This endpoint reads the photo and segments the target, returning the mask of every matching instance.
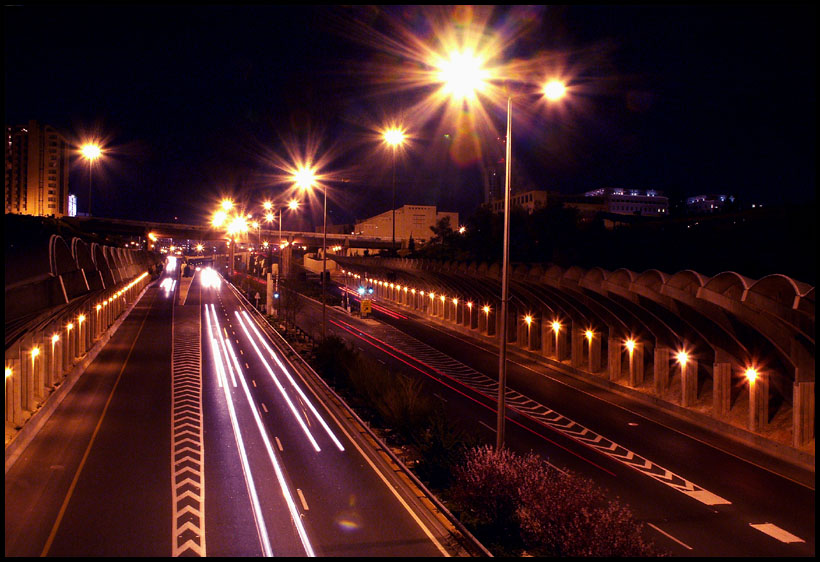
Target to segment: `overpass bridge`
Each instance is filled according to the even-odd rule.
[[[99,218],[95,217],[65,217],[59,220],[81,232],[122,236],[133,236],[148,239],[150,233],[157,238],[181,239],[206,241],[211,240],[228,240],[225,230],[215,228],[209,225],[199,225]],[[393,241],[389,238],[366,236],[354,234],[341,234],[327,232],[327,247],[340,246],[344,248],[379,249],[390,249]],[[285,230],[281,232],[282,238],[293,244],[304,245],[314,249],[323,245],[323,232],[291,231]],[[265,239],[278,240],[281,231],[262,227],[259,232]],[[253,241],[257,235],[252,229],[242,237]],[[397,245],[403,244],[404,240],[396,239]]]
[[[507,343],[525,352],[533,353],[582,376],[597,378],[679,406],[686,411],[705,413],[716,420],[739,420],[755,436],[770,435],[776,431],[787,431],[792,448],[814,451],[815,288],[780,274],[753,280],[732,271],[709,277],[688,269],[671,275],[657,270],[644,271],[565,268],[547,264],[517,264],[511,271]],[[500,336],[501,263],[440,262],[394,258],[363,258],[334,256],[346,283],[372,285],[376,296],[427,315],[432,320],[497,342]],[[749,383],[749,368],[756,369],[757,378]]]

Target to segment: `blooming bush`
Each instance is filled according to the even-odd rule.
[[[477,535],[491,545],[502,545],[502,551],[521,549],[534,556],[655,556],[662,554],[651,544],[644,540],[642,524],[636,521],[629,508],[607,498],[591,480],[556,469],[532,453],[522,457],[506,449],[499,451],[486,446],[470,450],[463,465],[457,469],[451,496],[461,512],[463,521],[474,529]]]

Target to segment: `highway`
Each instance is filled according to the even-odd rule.
[[[569,469],[589,477],[632,508],[637,517],[647,525],[648,537],[677,556],[812,556],[814,552],[814,477],[807,470],[791,467],[734,442],[681,421],[665,413],[568,376],[539,364],[511,356],[508,367],[507,445],[517,452],[535,451],[557,467]],[[498,354],[477,340],[445,330],[402,307],[374,301],[374,320],[362,320],[332,308],[328,314],[328,332],[337,334],[361,351],[406,374],[424,380],[428,394],[441,402],[452,420],[465,426],[487,443],[495,443]],[[310,333],[319,333],[321,306],[308,299],[300,314],[300,326]]]
[[[217,278],[180,278],[173,272],[149,287],[120,327],[16,461],[5,469],[5,556],[444,556],[465,554],[442,515],[422,506],[421,492],[406,483],[364,431],[356,428],[342,409],[332,405],[301,369],[294,369],[272,342],[263,326],[232,289]]]

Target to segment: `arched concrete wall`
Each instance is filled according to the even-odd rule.
[[[74,237],[69,241],[63,236],[54,232],[55,227],[48,222],[26,217],[26,228],[11,229],[12,233],[21,232],[17,238],[6,240],[5,318],[7,327],[18,324],[48,309],[63,305],[87,293],[124,282],[155,266],[161,259],[158,255],[142,250],[132,250],[99,245],[98,243],[88,244],[80,238]]]
[[[814,288],[780,275],[769,276],[757,281],[746,278],[734,272],[725,272],[710,278],[689,269],[670,275],[654,269],[638,273],[625,269],[609,272],[600,268],[585,270],[579,267],[562,268],[555,265],[517,265],[511,271],[511,309],[522,314],[527,307],[604,327],[618,337],[638,332],[651,345],[677,346],[690,345],[699,349],[707,374],[711,374],[711,363],[727,361],[740,366],[752,360],[758,350],[773,357],[769,362],[778,372],[773,376],[780,379],[773,386],[790,402],[789,383],[795,379],[797,356],[814,357]],[[475,300],[482,298],[497,307],[500,296],[500,264],[483,262],[434,264],[429,261],[403,260],[400,264],[387,260],[347,258],[344,265],[370,271],[376,266],[387,272],[392,265],[402,268],[404,284],[425,283],[425,290]],[[809,368],[803,360],[800,377],[814,378],[813,365]],[[406,275],[415,269],[418,275]]]

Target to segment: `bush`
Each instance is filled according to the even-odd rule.
[[[472,528],[479,538],[499,549],[504,545],[514,549],[521,547],[518,514],[518,491],[524,483],[524,474],[531,469],[537,460],[533,455],[526,457],[518,456],[506,448],[498,451],[489,446],[476,447],[467,452],[464,463],[454,471],[454,483],[451,489],[451,498],[461,513],[462,522]]]
[[[414,434],[413,440],[420,457],[415,467],[415,472],[433,487],[439,489],[449,488],[453,479],[453,470],[463,462],[466,451],[476,444],[477,439],[449,421],[442,409],[438,408],[428,417],[426,427]]]
[[[536,556],[657,556],[661,554],[654,546],[643,539],[643,526],[636,521],[628,507],[607,499],[591,480],[556,469],[532,454],[522,457],[504,449],[499,452],[489,447],[470,449],[463,464],[456,472],[457,479],[452,489],[453,499],[462,513],[462,521],[474,528],[478,536],[499,549],[526,549],[527,553]]]
[[[357,355],[354,350],[346,345],[340,337],[333,335],[329,335],[316,347],[314,363],[316,370],[327,380],[331,382],[334,386],[349,387],[351,383],[349,373],[352,367],[357,361]]]

